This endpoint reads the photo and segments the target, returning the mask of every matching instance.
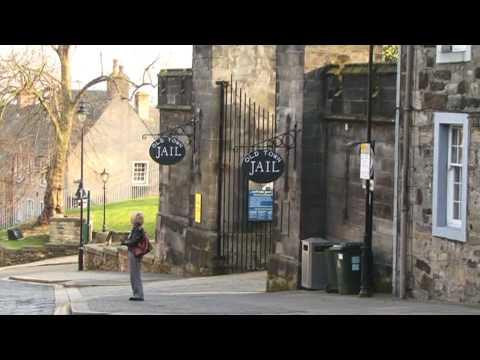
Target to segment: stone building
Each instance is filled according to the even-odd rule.
[[[190,116],[198,121],[193,131],[194,145],[187,149],[187,157],[178,165],[162,168],[161,203],[157,225],[158,255],[173,271],[189,274],[208,274],[236,271],[223,254],[227,233],[219,230],[226,221],[224,205],[219,205],[227,196],[220,189],[233,165],[222,162],[221,142],[230,147],[228,136],[221,141],[221,100],[219,81],[227,81],[230,85],[243,90],[243,96],[275,115],[277,134],[293,129],[295,123],[302,131],[297,140],[296,156],[278,148],[284,158],[289,158],[287,175],[275,182],[275,216],[268,230],[268,237],[271,242],[269,259],[258,267],[269,269],[268,289],[291,289],[299,286],[299,245],[301,240],[314,236],[344,240],[361,240],[363,223],[362,212],[363,191],[357,178],[358,166],[355,149],[346,148],[346,143],[363,140],[365,130],[366,65],[368,58],[368,46],[284,46],[276,45],[210,46],[196,45],[193,54],[192,91],[191,108],[177,106],[176,111],[168,115],[162,109],[169,92],[178,93],[178,88],[166,88],[160,103],[162,114],[162,127],[175,114],[177,120],[169,123],[178,125]],[[378,186],[383,191],[377,202],[375,217],[378,222],[375,233],[381,279],[391,289],[393,166],[395,90],[396,66],[383,66],[378,69],[379,92],[376,107],[374,134],[379,140],[378,148],[380,163]],[[239,192],[234,202],[242,206],[232,226],[239,226],[246,205],[240,191],[230,187],[230,192]],[[248,244],[252,236],[251,227],[239,237],[240,248],[245,244],[244,255],[248,257]],[[196,195],[201,197],[200,222],[194,221]],[[228,103],[223,111],[236,111],[233,103]],[[229,87],[225,99],[236,98]],[[238,115],[245,120],[247,111],[241,110]],[[238,162],[239,156],[234,149],[231,154]]]
[[[113,66],[112,75],[116,83],[108,82],[106,91],[98,90],[89,90],[85,92],[83,99],[88,105],[89,113],[85,125],[84,157],[85,185],[92,193],[92,199],[97,202],[101,201],[103,193],[103,184],[99,175],[105,169],[111,174],[108,185],[110,200],[129,198],[133,195],[144,195],[146,189],[155,195],[158,187],[158,173],[148,155],[148,143],[142,140],[142,134],[158,132],[159,119],[158,110],[150,104],[149,96],[140,92],[136,94],[134,108],[128,101],[130,87],[122,68],[115,59]],[[0,175],[0,226],[7,226],[13,223],[31,220],[42,211],[46,182],[45,178],[54,134],[53,128],[41,106],[32,99],[20,94],[15,104],[9,107],[0,130],[0,167],[3,171]],[[69,207],[73,206],[73,198],[78,186],[76,182],[80,176],[80,125],[75,121],[72,133],[65,180],[65,205]]]
[[[406,225],[397,227],[394,250],[398,253],[398,276],[394,284],[396,292],[421,298],[478,304],[480,299],[480,228],[478,160],[480,148],[480,134],[478,113],[480,109],[480,45],[475,45],[402,46],[402,110],[399,145],[408,147],[408,158],[401,157],[399,165],[400,183],[406,178],[405,203],[398,201],[399,217],[399,225],[403,217]]]

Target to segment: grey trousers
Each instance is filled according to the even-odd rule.
[[[134,297],[139,298],[144,298],[143,290],[143,286],[141,276],[141,265],[142,257],[136,257],[132,251],[128,251],[129,267],[130,273],[130,277],[131,285]]]

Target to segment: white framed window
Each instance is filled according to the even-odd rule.
[[[142,185],[144,186],[148,185],[148,162],[144,161],[138,161],[133,163],[132,174],[132,184],[135,185]]]
[[[432,234],[436,236],[459,241],[467,241],[468,159],[469,130],[468,115],[463,113],[434,113],[434,120],[435,127],[434,150],[433,181]]]
[[[460,209],[462,204],[461,194],[462,182],[462,173],[463,167],[462,163],[463,145],[463,128],[460,126],[450,125],[449,130],[448,159],[447,182],[447,226],[460,227],[462,222]]]
[[[34,217],[34,200],[30,199],[28,199],[27,198],[26,203],[25,220],[28,220]]]
[[[467,62],[471,60],[471,45],[437,45],[437,56],[436,63],[450,63]]]

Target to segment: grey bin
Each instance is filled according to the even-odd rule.
[[[302,287],[306,289],[315,290],[325,290],[328,284],[327,265],[327,260],[326,251],[335,243],[319,238],[311,238],[302,241]]]

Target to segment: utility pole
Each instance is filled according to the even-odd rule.
[[[370,179],[366,181],[365,227],[364,242],[362,249],[361,286],[359,297],[370,297],[371,294],[373,258],[372,251],[372,234],[373,212],[373,193],[374,179],[373,172],[371,172]],[[373,90],[372,86],[373,68],[373,59],[374,45],[369,45],[368,79],[367,119],[367,140],[366,142],[369,146],[369,150],[371,155],[374,144],[371,139],[372,125],[372,94]],[[370,161],[372,164],[372,160],[370,157]]]

